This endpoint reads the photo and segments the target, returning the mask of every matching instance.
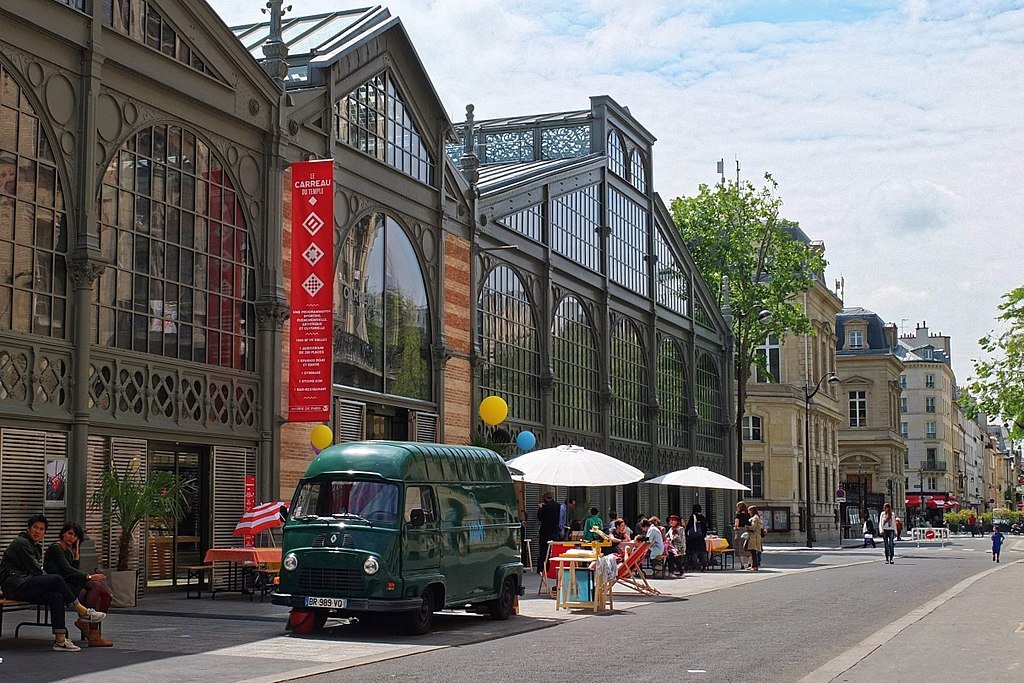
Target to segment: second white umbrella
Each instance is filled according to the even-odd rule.
[[[740,483],[706,468],[697,466],[693,466],[688,468],[672,472],[646,481],[645,483],[691,487],[736,490],[751,490]]]
[[[638,481],[645,475],[642,471],[608,455],[579,446],[571,445],[563,445],[534,451],[508,461],[507,465],[522,472],[522,477],[514,477],[515,479],[533,483],[567,487],[608,486],[622,485]]]

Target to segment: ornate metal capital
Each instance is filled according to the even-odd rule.
[[[290,308],[282,299],[271,299],[265,301],[257,302],[256,309],[259,327],[262,329],[267,329],[277,331],[281,331],[285,322],[288,318],[290,314]]]
[[[602,409],[605,408],[610,407],[617,397],[611,386],[607,384],[602,387],[602,388],[599,394],[599,403]]]
[[[549,366],[548,366],[541,370],[538,380],[539,387],[542,393],[546,394],[550,394],[552,391],[555,377],[553,369]]]
[[[646,407],[647,409],[648,416],[652,418],[656,418],[660,412],[660,404],[657,397],[652,397],[651,400]]]
[[[91,289],[93,284],[101,275],[108,264],[92,259],[84,258],[72,260],[69,266],[69,274],[72,284],[72,289]]]
[[[452,357],[453,353],[452,349],[447,344],[443,334],[440,339],[431,346],[431,350],[432,358],[435,364],[443,368]]]

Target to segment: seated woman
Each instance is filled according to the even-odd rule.
[[[68,586],[84,605],[105,613],[110,606],[111,595],[101,583],[106,577],[101,573],[88,574],[79,570],[79,545],[84,535],[80,526],[72,521],[63,525],[61,529],[58,542],[53,544],[46,550],[44,558],[44,569],[47,574],[54,574],[63,577]],[[114,643],[102,637],[99,623],[90,623],[79,619],[75,625],[81,630],[83,638],[87,640],[90,647],[111,647]]]
[[[52,650],[64,652],[76,652],[81,650],[68,638],[65,622],[65,606],[71,604],[82,622],[95,623],[103,620],[107,614],[83,606],[68,587],[63,578],[57,575],[44,574],[42,543],[49,523],[45,516],[38,514],[29,518],[26,531],[19,534],[4,551],[0,564],[0,587],[3,591],[4,597],[47,606],[55,639]]]
[[[680,577],[684,575],[684,558],[686,553],[685,536],[685,529],[680,524],[680,517],[674,514],[669,516],[669,526],[666,532],[665,538],[668,557],[668,569],[675,576]]]
[[[580,541],[584,539],[583,521],[579,520],[573,520],[570,524],[569,540],[574,541]]]

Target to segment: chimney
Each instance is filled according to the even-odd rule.
[[[893,350],[897,345],[898,341],[898,329],[896,323],[891,323],[884,326],[884,334],[887,345],[890,350]]]

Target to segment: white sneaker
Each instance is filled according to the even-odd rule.
[[[91,608],[90,607],[85,615],[79,616],[81,620],[86,622],[93,623],[97,623],[101,621],[106,618],[106,613],[97,611]]]
[[[69,637],[66,637],[63,642],[54,641],[52,648],[53,651],[78,652],[82,649],[73,643]]]

